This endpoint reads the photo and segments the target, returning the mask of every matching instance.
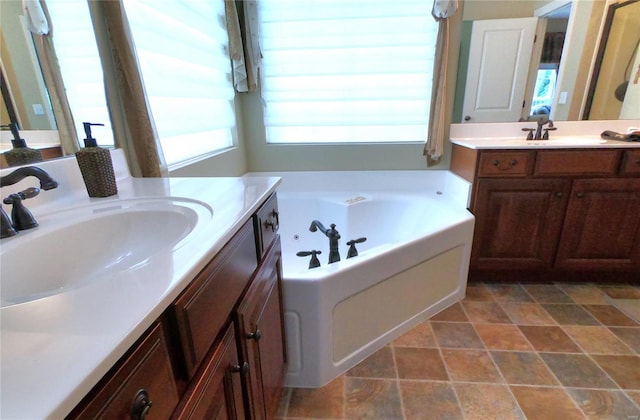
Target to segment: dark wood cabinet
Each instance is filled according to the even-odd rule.
[[[626,270],[640,269],[640,179],[580,179],[574,181],[557,254],[556,267],[564,269],[582,269],[597,270],[601,269]]]
[[[554,179],[550,180],[480,179],[478,183],[473,213],[476,217],[475,235],[472,247],[472,266],[483,269],[499,269],[505,266],[522,269],[550,269],[554,262],[557,241],[562,227],[563,217],[570,189],[570,181]]]
[[[71,413],[70,418],[164,419],[269,419],[275,416],[283,387],[286,363],[282,294],[281,248],[278,233],[277,197],[274,193],[182,292],[150,329]]]
[[[477,217],[472,249],[470,277],[482,279],[498,274],[518,272],[537,273],[555,274],[562,280],[569,274],[599,273],[609,275],[603,278],[640,280],[640,162],[640,149],[562,149],[558,150],[542,149],[529,151],[515,150],[476,150],[454,145],[451,170],[472,183],[471,212]]]
[[[248,409],[253,419],[269,419],[274,417],[278,407],[286,371],[286,361],[282,299],[281,249],[279,238],[277,238],[266,255],[263,266],[256,275],[245,297],[239,306],[236,314],[243,359],[248,363],[249,371],[244,377],[249,404]]]

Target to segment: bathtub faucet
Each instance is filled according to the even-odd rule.
[[[319,229],[323,234],[329,238],[329,254],[328,263],[330,264],[334,262],[340,261],[339,248],[338,250],[340,236],[339,232],[335,229],[336,225],[335,224],[331,224],[329,229],[325,228],[322,223],[317,220],[313,220],[309,229],[311,232],[315,232]]]

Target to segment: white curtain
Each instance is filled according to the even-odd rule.
[[[438,23],[438,31],[436,51],[436,57],[433,70],[433,87],[429,115],[428,135],[424,150],[428,166],[438,164],[443,154],[445,138],[448,132],[446,117],[446,94],[450,86],[450,82],[447,77],[448,67],[448,59],[450,32],[450,25],[449,18],[455,14],[458,8],[458,0],[434,0],[432,15]]]

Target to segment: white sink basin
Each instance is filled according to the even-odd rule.
[[[134,270],[149,263],[153,256],[176,249],[200,224],[212,219],[213,211],[206,205],[196,201],[180,199],[146,199],[142,200],[118,200],[76,208],[38,217],[39,227],[33,230],[21,231],[17,236],[3,240],[1,252],[0,283],[0,308],[44,298],[99,281],[125,271]]]

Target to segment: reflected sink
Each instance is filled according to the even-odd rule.
[[[137,200],[120,200],[85,206],[38,217],[40,227],[32,230],[22,231],[16,236],[2,242],[0,276],[0,308],[40,299],[86,285],[124,271],[134,270],[147,264],[153,256],[176,249],[200,224],[212,219],[213,212],[207,204],[185,199],[143,199]]]

